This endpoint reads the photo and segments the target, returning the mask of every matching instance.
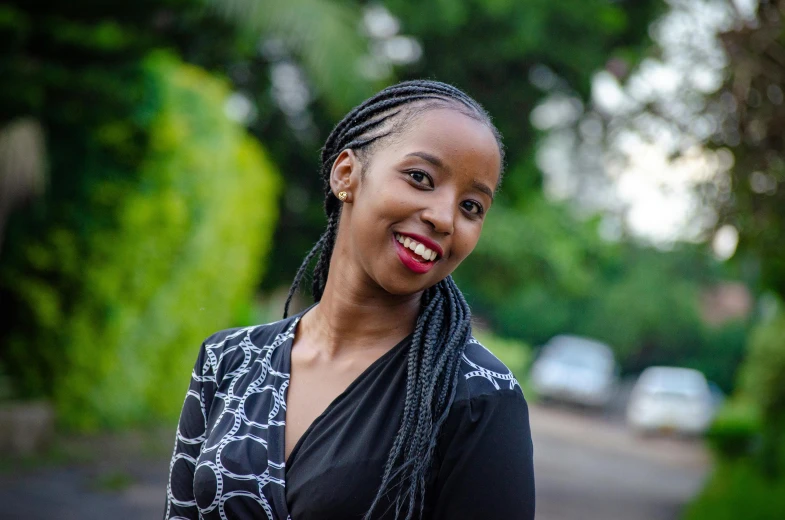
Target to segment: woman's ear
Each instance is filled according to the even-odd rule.
[[[330,176],[330,183],[333,194],[339,198],[339,193],[343,192],[347,194],[342,199],[343,202],[351,202],[359,184],[360,178],[361,166],[359,160],[354,152],[350,149],[346,149],[341,152],[336,159],[333,164]]]

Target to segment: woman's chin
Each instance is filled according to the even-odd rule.
[[[433,286],[444,278],[436,279],[432,276],[418,280],[404,279],[399,278],[395,279],[391,279],[388,275],[379,285],[383,290],[392,295],[401,296],[413,295],[421,292]]]

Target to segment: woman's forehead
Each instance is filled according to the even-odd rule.
[[[455,110],[447,109],[433,109],[417,115],[412,121],[408,122],[404,131],[399,137],[392,142],[390,152],[401,157],[414,155],[422,157],[427,155],[437,160],[443,168],[457,172],[468,169],[478,175],[492,178],[494,186],[500,172],[501,164],[501,156],[498,143],[494,134],[487,124]]]

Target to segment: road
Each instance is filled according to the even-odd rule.
[[[709,467],[709,456],[699,442],[668,437],[662,438],[641,438],[628,431],[621,423],[570,410],[539,407],[532,406],[531,421],[535,453],[537,520],[677,520],[683,507],[701,488]]]
[[[532,406],[531,413],[537,484],[537,520],[676,520],[682,507],[699,489],[708,467],[708,458],[699,443],[670,439],[641,439],[629,434],[620,423],[572,411]],[[128,434],[123,438],[91,439],[69,445],[69,454],[58,466],[46,465],[16,471],[7,469],[0,474],[0,519],[6,520],[135,520],[161,518],[168,466],[167,453],[171,446],[169,431],[152,436]]]

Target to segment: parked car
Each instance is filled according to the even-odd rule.
[[[633,388],[627,410],[627,420],[629,425],[636,430],[642,432],[671,431],[687,434],[702,434],[708,427],[713,417],[715,409],[714,400],[708,382],[702,373],[694,369],[660,366],[655,366],[644,369]]]
[[[588,338],[568,335],[560,335],[553,338],[543,346],[538,357],[531,367],[531,382],[534,390],[541,397],[595,407],[604,407],[612,396],[618,377],[618,371],[612,350],[608,345]]]

